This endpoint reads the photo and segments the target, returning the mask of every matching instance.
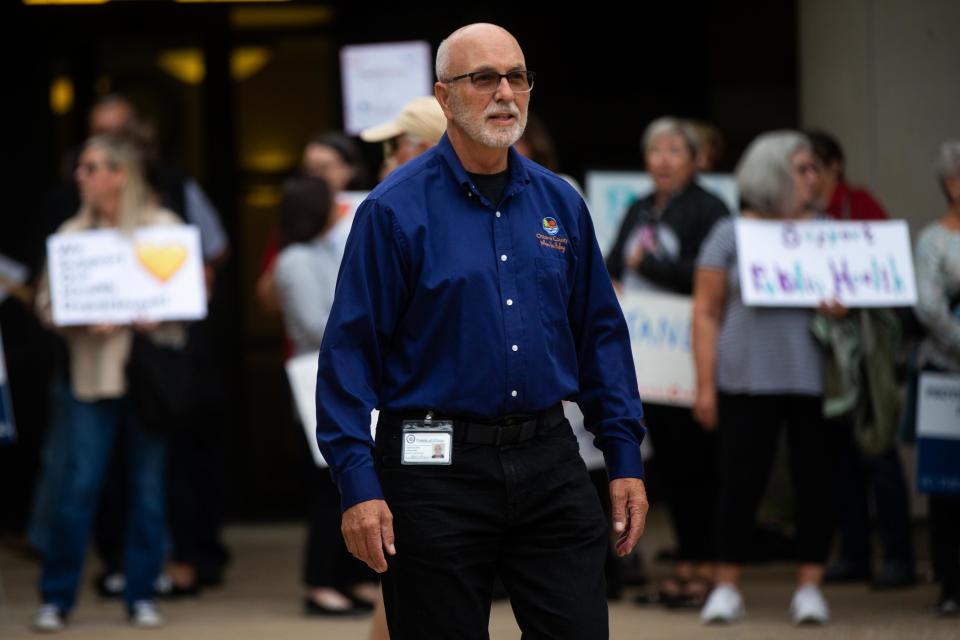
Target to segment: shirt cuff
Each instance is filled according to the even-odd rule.
[[[639,445],[635,443],[618,440],[607,442],[603,447],[603,451],[609,479],[612,480],[622,478],[644,478],[643,462]]]
[[[372,466],[365,466],[352,469],[339,475],[337,483],[341,496],[341,512],[345,511],[358,503],[370,500],[383,499],[383,495],[377,474]]]

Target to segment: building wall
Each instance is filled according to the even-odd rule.
[[[798,3],[800,120],[803,127],[822,128],[836,135],[846,151],[848,180],[869,187],[892,215],[909,220],[914,237],[921,227],[944,211],[945,204],[935,179],[934,166],[940,142],[949,137],[960,137],[960,2],[949,0],[803,0]]]

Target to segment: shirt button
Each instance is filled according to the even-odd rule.
[[[506,262],[508,258],[507,259],[507,255],[503,254],[505,255],[501,255],[500,258],[502,262]]]
[[[511,396],[513,397],[517,397],[518,393],[516,390],[512,390],[514,391],[511,391]]]
[[[500,218],[501,216],[501,212],[499,211],[497,211],[496,214],[495,214],[497,218]]]
[[[506,302],[507,306],[512,306],[513,304],[513,300],[511,299],[507,299]]]
[[[512,345],[512,351],[514,351],[514,352],[518,351],[518,345]]]

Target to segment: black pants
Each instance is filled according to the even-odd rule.
[[[171,436],[169,452],[168,497],[168,519],[172,544],[172,561],[192,565],[197,571],[198,580],[204,584],[218,584],[230,556],[221,539],[223,455],[216,416],[201,416],[194,419],[193,424]]]
[[[714,519],[716,507],[717,487],[716,433],[703,430],[693,418],[690,408],[644,404],[645,419],[653,445],[657,472],[661,479],[677,542],[677,559],[683,561],[705,562],[713,560],[715,539]]]
[[[834,527],[834,502],[838,440],[842,435],[829,428],[822,416],[821,397],[790,395],[752,396],[719,394],[719,438],[720,492],[717,515],[718,541],[718,560],[725,563],[740,564],[749,560],[756,512],[765,491],[782,426],[786,424],[793,484],[796,497],[796,515],[798,559],[801,563],[825,563]]]
[[[587,640],[609,637],[603,566],[608,546],[608,526],[567,420],[543,429],[532,441],[501,447],[455,443],[451,466],[406,466],[400,464],[400,425],[382,423],[377,434],[376,464],[386,500],[393,513],[397,555],[389,559],[389,569],[383,580],[385,606],[392,640],[487,639],[494,576],[500,574],[524,638]]]
[[[346,590],[361,583],[376,583],[378,575],[363,563],[352,556],[347,549],[341,531],[340,495],[327,469],[312,465],[309,475],[312,501],[305,553],[304,580],[307,587],[329,587]]]
[[[846,562],[858,568],[871,569],[871,533],[870,498],[872,493],[875,517],[875,531],[879,539],[885,564],[901,566],[912,573],[915,565],[910,527],[909,492],[896,446],[877,456],[869,457],[862,453],[854,438],[853,425],[848,421],[839,422],[831,421],[829,425],[839,430],[843,437],[840,455],[838,496],[840,501],[839,516],[839,555]]]
[[[929,495],[929,524],[933,566],[936,580],[941,583],[947,593],[960,593],[960,495]]]

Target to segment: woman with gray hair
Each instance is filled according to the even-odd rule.
[[[782,426],[786,424],[796,502],[797,541],[800,564],[791,610],[795,623],[824,623],[829,619],[828,607],[819,588],[830,545],[832,529],[831,479],[823,462],[835,448],[822,414],[823,364],[821,349],[809,328],[814,313],[813,309],[749,307],[742,303],[737,265],[738,255],[734,221],[725,219],[715,226],[699,255],[694,292],[693,348],[697,373],[696,419],[708,430],[719,429],[719,488],[716,585],[700,614],[704,623],[733,621],[745,612],[739,585],[742,565],[749,557],[755,515],[765,489]],[[771,220],[795,220],[809,217],[817,174],[809,141],[797,132],[785,131],[764,134],[752,141],[735,171],[744,217]]]
[[[927,371],[956,376],[960,375],[960,138],[942,143],[939,162],[939,178],[948,203],[947,211],[936,221],[922,231],[917,242],[915,256],[918,297],[916,315],[927,331],[918,355],[918,363]],[[942,615],[960,614],[960,496],[955,487],[945,486],[929,490],[929,523],[935,579],[941,583],[941,592],[937,607]],[[956,467],[960,467],[960,460],[955,460]]]
[[[704,240],[716,222],[728,216],[729,212],[723,202],[696,184],[697,139],[695,131],[687,122],[671,117],[662,117],[652,122],[645,130],[641,143],[646,166],[655,184],[653,193],[633,203],[626,212],[615,243],[607,258],[607,267],[611,277],[628,296],[631,291],[658,291],[688,295],[692,290],[696,257]],[[716,494],[715,437],[696,424],[687,408],[644,402],[644,418],[652,440],[658,472],[662,478],[677,544],[677,560],[671,577],[659,585],[659,601],[669,607],[701,607],[711,587],[713,548],[713,514]]]
[[[58,423],[51,426],[50,437],[63,439],[52,445],[63,454],[62,469],[44,468],[44,474],[62,473],[56,512],[52,516],[50,539],[42,550],[42,568],[39,587],[42,603],[33,622],[35,630],[48,632],[61,630],[75,603],[95,511],[118,431],[123,433],[128,455],[129,506],[127,515],[124,569],[126,580],[123,596],[132,625],[151,628],[163,623],[153,604],[153,585],[163,565],[165,549],[165,475],[166,437],[144,427],[144,418],[129,392],[126,374],[136,331],[156,343],[182,349],[186,338],[183,324],[138,322],[132,325],[99,324],[86,326],[55,327],[52,320],[50,287],[45,273],[37,289],[36,308],[43,322],[63,336],[69,355],[69,373],[66,391],[56,394]],[[181,224],[179,217],[156,205],[154,195],[145,182],[140,155],[133,143],[121,138],[97,135],[84,145],[75,174],[82,202],[79,212],[56,231],[60,235],[96,229],[118,229],[126,234],[147,226]]]

